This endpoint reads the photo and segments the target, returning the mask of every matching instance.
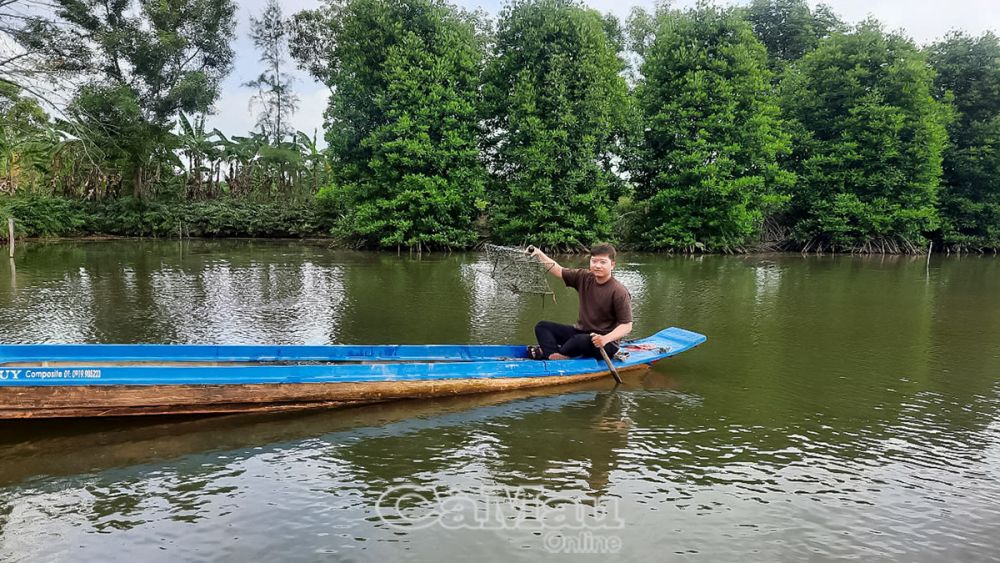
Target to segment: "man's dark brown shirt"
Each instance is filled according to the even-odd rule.
[[[598,284],[595,275],[587,269],[562,269],[562,278],[567,287],[572,287],[579,292],[579,319],[575,327],[580,330],[595,332],[599,334],[607,334],[621,324],[632,322],[631,296],[625,286],[613,277],[603,284]]]

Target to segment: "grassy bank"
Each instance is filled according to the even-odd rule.
[[[327,236],[332,225],[312,200],[299,203],[226,199],[194,201],[122,199],[98,202],[52,197],[20,196],[12,198],[0,198],[0,224],[6,225],[8,216],[15,219],[16,236],[20,238],[47,237],[71,237],[100,235],[146,237],[177,237],[181,235],[195,237],[304,237]]]

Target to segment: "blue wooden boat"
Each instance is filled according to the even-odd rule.
[[[609,369],[601,360],[587,359],[536,361],[528,359],[525,346],[487,345],[299,345],[277,346],[253,345],[165,345],[41,344],[0,346],[0,418],[34,418],[267,411],[344,406],[410,398],[422,398],[508,390],[584,381],[609,376]],[[706,336],[678,328],[670,328],[623,346],[628,357],[614,362],[619,372],[641,369],[703,343]]]

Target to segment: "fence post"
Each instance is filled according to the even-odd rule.
[[[9,256],[12,260],[14,257],[15,244],[14,235],[14,228],[15,226],[13,218],[8,218],[9,245]]]

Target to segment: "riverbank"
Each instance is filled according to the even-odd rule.
[[[97,201],[41,196],[0,197],[0,224],[6,225],[8,217],[15,218],[15,237],[19,240],[44,240],[59,239],[94,240],[114,238],[221,238],[304,239],[341,240],[334,233],[339,215],[320,200],[313,198],[287,201],[222,198],[207,200],[142,200],[131,198]],[[668,254],[727,254],[760,255],[783,253],[823,254],[926,255],[928,251],[938,254],[997,254],[997,247],[978,248],[965,245],[945,245],[937,241],[931,246],[873,244],[851,250],[831,250],[821,245],[807,245],[804,250],[782,240],[771,240],[755,246],[715,252],[697,248],[661,252]],[[618,240],[612,240],[623,251],[646,251]],[[585,252],[585,246],[560,249],[565,253]],[[480,236],[487,242],[488,233],[484,231]],[[0,240],[6,239],[5,231]]]
[[[141,200],[130,198],[102,201],[91,201],[50,197],[17,197],[0,199],[0,222],[6,224],[8,216],[15,218],[15,234],[18,239],[117,237],[177,238],[184,237],[227,238],[231,237],[282,238],[328,237],[333,222],[324,215],[315,200],[293,201],[258,201],[226,198],[222,199],[185,201],[171,200]]]

